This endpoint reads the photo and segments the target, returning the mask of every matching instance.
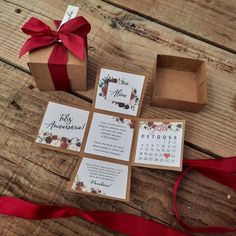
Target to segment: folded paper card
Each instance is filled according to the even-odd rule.
[[[36,142],[42,146],[76,154],[81,157],[73,173],[69,186],[69,190],[86,194],[127,201],[129,200],[129,192],[131,177],[131,166],[139,166],[181,171],[182,169],[183,143],[185,121],[181,120],[164,120],[144,119],[138,118],[146,85],[145,75],[138,75],[106,68],[101,68],[98,73],[97,82],[98,87],[92,108],[88,110],[83,108],[77,108],[50,102],[45,113]],[[134,90],[138,98],[137,103],[132,103]],[[113,97],[114,93],[118,93],[123,95]],[[119,103],[125,104],[120,107]],[[125,109],[126,104],[129,108]],[[117,81],[123,81],[121,84]]]

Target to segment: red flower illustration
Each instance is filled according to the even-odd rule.
[[[60,147],[65,149],[69,147],[67,146],[69,146],[67,142],[61,142],[61,143]]]
[[[132,92],[130,99],[131,100],[133,100],[135,98],[135,94],[133,93]]]
[[[107,93],[107,86],[103,86],[105,87],[102,87],[102,92],[104,97]]]
[[[62,137],[61,140],[63,142],[67,142],[69,140],[65,137]]]

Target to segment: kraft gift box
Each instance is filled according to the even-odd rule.
[[[205,65],[204,61],[193,59],[181,57],[165,55],[157,55],[154,66],[153,71],[153,90],[152,94],[151,105],[159,107],[163,107],[186,111],[197,112],[207,103],[207,83],[205,75]]]
[[[54,44],[49,46],[38,49],[30,52],[29,54],[28,65],[37,85],[39,90],[46,91],[56,90],[52,79],[50,73],[48,66],[48,60],[52,51]],[[76,90],[80,91],[83,90],[87,90],[87,50],[85,47],[84,51],[85,57],[83,61],[74,56],[68,49],[67,54],[68,60],[66,65],[67,73],[69,79],[70,85],[71,90]],[[46,22],[52,29],[57,30],[53,22]]]

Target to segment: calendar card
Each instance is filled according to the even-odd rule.
[[[149,167],[154,168],[175,170],[182,171],[183,148],[184,142],[184,137],[185,121],[181,120],[139,120],[139,122],[136,135],[133,161],[133,165]]]
[[[78,166],[74,172],[69,185],[70,190],[81,193],[92,195],[100,196],[100,197],[116,199],[124,201],[129,201],[130,176],[131,168],[127,165],[99,160],[91,158],[86,157],[82,157],[79,162]]]
[[[146,85],[145,75],[134,74],[115,70],[106,68],[101,68],[97,78],[95,97],[94,102],[95,100],[94,107],[97,109],[109,111],[111,112],[125,114],[134,116],[138,116],[140,113],[142,103],[145,89]]]

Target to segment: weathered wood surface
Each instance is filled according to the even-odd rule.
[[[140,15],[171,28],[207,42],[232,52],[236,52],[236,11],[235,0],[217,0],[219,1],[211,0],[193,0],[189,1],[183,0],[174,0],[170,1],[162,0],[146,0],[145,2],[140,0],[136,1],[118,0],[104,0],[104,1],[123,8]]]
[[[104,209],[132,213],[163,222],[169,225],[176,226],[175,220],[172,211],[172,201],[171,194],[173,184],[178,174],[169,171],[161,171],[142,168],[133,168],[132,179],[131,200],[129,204],[94,198],[67,192],[66,186],[78,157],[71,155],[39,148],[33,143],[45,107],[48,100],[71,103],[76,105],[89,106],[89,103],[63,92],[39,92],[35,87],[33,79],[28,75],[2,62],[1,66],[0,103],[0,130],[1,134],[0,139],[1,176],[0,187],[1,195],[12,195],[36,202],[41,203],[76,206],[86,210],[95,209]],[[235,194],[231,190],[206,179],[195,173],[191,173],[186,178],[179,191],[179,208],[185,219],[194,225],[221,224],[233,226],[235,222],[235,208],[236,201]],[[96,235],[109,234],[108,230],[104,232],[99,226],[93,226],[77,218],[62,220],[31,222],[2,216],[0,221],[2,226],[2,235],[14,233],[21,235],[31,232],[36,235],[41,234],[51,235],[55,234],[70,235],[76,234],[83,235]],[[210,157],[186,146],[184,157],[200,158]]]
[[[89,37],[89,71],[88,75],[89,91],[77,93],[83,97],[91,100],[96,72],[97,66],[102,65],[107,65],[120,67],[138,72],[145,72],[150,76],[156,52],[160,53],[184,56],[189,57],[198,58],[206,61],[206,70],[208,83],[209,99],[209,103],[200,113],[194,114],[187,112],[182,112],[166,109],[160,109],[150,106],[150,98],[151,84],[149,83],[142,112],[142,117],[175,118],[187,119],[187,130],[185,140],[189,143],[193,144],[198,148],[220,156],[229,156],[235,153],[236,134],[231,131],[236,129],[236,109],[235,105],[236,87],[236,55],[233,54],[167,28],[123,10],[99,1],[87,1],[83,0],[78,3],[81,7],[81,14],[87,17],[92,26],[92,31]],[[29,17],[34,15],[43,19],[54,18],[61,18],[66,7],[66,3],[42,1],[38,2],[33,1],[27,2],[18,0],[16,3],[3,2],[1,7],[10,13],[1,18],[3,22],[0,27],[1,36],[3,34],[1,45],[1,52],[3,60],[25,70],[28,70],[26,63],[28,57],[18,60],[18,53],[20,48],[27,36],[20,32],[20,27]],[[16,13],[15,8],[20,8],[22,13]]]
[[[0,157],[1,161],[0,170],[0,187],[1,195],[12,195],[36,202],[41,203],[76,206],[86,210],[95,209],[103,209],[130,213],[146,217],[179,228],[176,224],[172,211],[172,204],[171,191],[177,174],[169,171],[152,170],[144,168],[133,168],[132,178],[131,201],[127,204],[116,201],[106,200],[66,192],[66,185],[77,160],[75,156],[47,150],[36,147],[33,143],[45,106],[49,100],[69,103],[84,106],[90,106],[97,66],[102,65],[108,65],[120,67],[138,72],[147,72],[150,76],[152,64],[156,52],[198,58],[206,61],[209,96],[209,104],[200,113],[196,114],[165,109],[160,109],[149,106],[150,92],[150,83],[149,85],[142,112],[142,117],[175,118],[187,118],[185,157],[200,158],[210,158],[235,154],[236,131],[236,108],[235,104],[236,78],[236,58],[234,54],[185,35],[112,5],[99,1],[72,1],[81,5],[81,13],[92,23],[92,31],[89,37],[89,91],[76,93],[80,98],[61,92],[39,92],[35,85],[26,65],[27,57],[18,60],[18,52],[26,37],[20,31],[20,26],[31,16],[47,19],[61,18],[67,3],[59,1],[35,1],[11,0],[1,2],[0,7],[5,10],[0,12],[0,55],[3,62],[0,66]],[[178,198],[180,211],[186,221],[195,226],[221,225],[234,227],[236,223],[235,211],[236,197],[234,192],[193,172],[187,176],[180,188]],[[44,221],[29,221],[0,216],[1,235],[112,235],[114,233],[76,218]]]

